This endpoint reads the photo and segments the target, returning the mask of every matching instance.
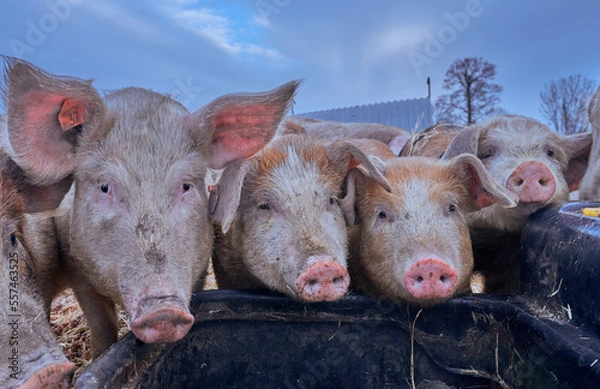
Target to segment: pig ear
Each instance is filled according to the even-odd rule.
[[[3,57],[6,65],[4,92],[8,119],[7,134],[5,147],[11,156],[25,172],[33,183],[44,184],[58,181],[71,174],[74,168],[75,150],[79,136],[99,127],[95,122],[102,119],[104,107],[101,97],[89,81],[73,78],[52,75],[24,61],[9,57]]]
[[[346,180],[345,196],[340,201],[340,205],[343,211],[347,226],[351,226],[359,223],[356,213],[356,187],[361,188],[365,186],[365,179],[372,179],[378,182],[385,189],[389,192],[391,192],[391,187],[389,187],[389,181],[384,177],[386,184],[374,178],[373,174],[361,164],[349,171]],[[370,162],[381,174],[385,174],[386,167],[385,163],[376,157],[369,157]]]
[[[220,225],[224,234],[229,230],[236,211],[239,205],[243,183],[246,175],[253,162],[246,160],[238,160],[226,166],[217,184],[209,187],[209,211],[212,221]]]
[[[563,147],[569,159],[569,160],[565,174],[565,178],[569,187],[570,191],[577,190],[586,171],[588,165],[592,144],[592,132],[584,133],[562,136],[559,144]]]
[[[361,172],[358,168],[350,170],[346,178],[346,184],[345,195],[340,201],[340,207],[342,208],[347,226],[358,224],[358,219],[357,219],[355,206],[356,200],[356,181],[364,178]],[[361,187],[360,183],[358,186]]]
[[[400,156],[403,150],[403,149],[407,143],[412,137],[412,135],[407,133],[407,134],[398,135],[389,142],[388,145],[392,151],[393,151],[396,156]]]
[[[355,195],[356,181],[366,178],[372,179],[382,186],[386,191],[391,192],[391,185],[384,175],[385,171],[385,165],[378,157],[369,157],[358,148],[352,144],[342,141],[332,142],[328,147],[328,154],[334,166],[338,166],[347,171],[345,196],[340,201],[340,205],[344,213],[347,225],[352,225],[356,223],[355,207]]]
[[[470,154],[477,155],[478,151],[479,138],[483,130],[483,127],[475,125],[473,126],[465,127],[454,137],[446,149],[441,159],[447,161],[458,155],[466,153]]]
[[[363,174],[379,183],[386,191],[391,192],[391,187],[389,181],[384,177],[385,166],[381,160],[375,157],[369,157],[362,151],[354,145],[345,141],[336,141],[327,146],[327,153],[334,166],[336,166],[348,172],[354,168],[359,167]]]
[[[282,119],[290,105],[295,92],[300,82],[292,81],[270,91],[262,93],[248,94],[234,94],[223,96],[214,100],[200,110],[190,115],[189,119],[192,127],[192,131],[199,131],[205,138],[202,142],[208,142],[209,165],[213,168],[219,169],[236,160],[250,157],[263,148],[273,137]]]
[[[448,164],[454,175],[460,179],[468,190],[469,196],[467,203],[470,211],[475,211],[496,203],[506,208],[516,207],[518,198],[515,194],[509,191],[497,183],[490,175],[480,160],[472,154],[462,154],[451,159]]]

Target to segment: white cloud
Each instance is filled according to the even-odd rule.
[[[215,14],[210,10],[205,8],[194,10],[188,10],[176,11],[173,15],[174,19],[182,23],[187,27],[199,35],[207,39],[220,48],[229,53],[234,55],[239,53],[241,49],[239,44],[235,43],[234,38],[235,33],[231,27],[231,23],[229,19]]]
[[[419,26],[395,26],[382,31],[377,32],[367,43],[365,53],[366,57],[369,58],[369,62],[375,62],[391,55],[403,54],[415,46],[423,42],[426,38],[427,30]]]
[[[245,54],[262,56],[280,62],[285,61],[286,57],[274,49],[262,46],[256,43],[243,42],[240,38],[241,33],[240,29],[236,27],[230,18],[221,15],[211,8],[203,7],[192,9],[188,9],[194,2],[189,0],[178,0],[174,2],[164,2],[160,9],[167,13],[172,19],[178,21],[186,28],[205,39],[209,41],[222,50],[231,55],[238,55]]]

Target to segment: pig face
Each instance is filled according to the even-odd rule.
[[[221,225],[226,236],[223,244],[230,247],[215,247],[215,271],[220,287],[241,287],[244,283],[223,282],[227,277],[232,278],[231,273],[236,271],[234,261],[240,262],[250,278],[257,281],[258,286],[269,288],[303,301],[333,301],[345,295],[349,285],[349,277],[346,269],[347,245],[346,226],[343,213],[339,203],[343,183],[348,171],[361,162],[365,171],[377,184],[389,188],[387,181],[364,154],[351,144],[344,142],[325,143],[309,137],[289,135],[278,139],[246,163],[245,170],[234,167],[226,169],[219,183],[219,190],[235,193],[227,187],[243,175],[243,186],[238,200],[230,197],[219,196],[214,220]],[[227,206],[229,211],[222,211]]]
[[[214,232],[209,219],[204,179],[208,167],[220,169],[237,160],[250,157],[270,141],[291,100],[298,83],[291,82],[266,93],[228,95],[217,99],[198,111],[189,114],[181,104],[166,96],[139,88],[126,88],[115,92],[102,99],[89,83],[81,80],[50,75],[21,61],[14,61],[8,65],[8,106],[20,120],[9,126],[9,136],[13,150],[29,166],[38,166],[49,161],[46,181],[60,180],[73,174],[75,190],[67,217],[57,222],[67,237],[62,243],[69,246],[69,265],[72,285],[91,326],[94,357],[116,340],[116,317],[113,303],[120,303],[131,317],[131,329],[139,339],[148,343],[160,343],[178,340],[186,334],[194,320],[188,309],[192,288],[200,287],[210,254]],[[24,151],[38,148],[41,152],[32,156]]]
[[[591,133],[564,136],[558,135],[542,124],[532,119],[518,116],[505,116],[491,119],[480,124],[465,128],[452,140],[443,158],[448,159],[461,153],[470,153],[478,156],[493,178],[507,189],[516,194],[519,199],[517,208],[505,209],[497,205],[493,205],[471,215],[470,220],[474,227],[494,228],[509,231],[519,231],[532,213],[549,204],[568,200],[569,191],[577,189],[587,164],[591,142]]]
[[[590,102],[588,111],[590,124],[592,124],[593,144],[590,155],[590,162],[581,183],[579,198],[582,200],[595,201],[600,201],[600,87],[595,93]]]
[[[22,388],[45,387],[68,388],[75,366],[66,359],[59,347],[51,330],[45,312],[45,308],[37,289],[35,263],[23,234],[24,211],[28,210],[25,199],[26,191],[22,189],[24,175],[22,171],[2,152],[0,159],[0,245],[2,268],[0,275],[0,304],[2,304],[2,326],[0,330],[0,352],[7,358],[0,369],[0,386],[7,388]],[[0,118],[0,127],[5,124],[4,118]]]
[[[473,156],[464,154],[455,158],[446,164],[438,160],[422,157],[406,157],[389,160],[386,164],[385,176],[390,183],[392,190],[389,194],[357,171],[349,180],[348,196],[356,196],[357,219],[360,223],[351,230],[351,277],[357,288],[374,296],[426,306],[440,302],[466,289],[473,266],[473,259],[466,214],[498,201],[503,206],[515,206],[514,195],[497,185],[489,176],[480,161]],[[346,206],[347,213],[353,214],[353,207]]]

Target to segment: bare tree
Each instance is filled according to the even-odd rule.
[[[496,105],[500,100],[499,95],[502,91],[502,87],[490,82],[496,77],[496,66],[480,58],[467,58],[453,62],[445,74],[442,89],[453,91],[449,94],[439,95],[435,105],[437,122],[462,123],[469,125],[498,111]]]
[[[548,84],[545,85],[544,90],[540,92],[541,104],[541,113],[547,120],[557,133],[568,134],[579,133],[589,131],[590,127],[587,115],[587,107],[589,100],[596,88],[596,83],[592,80],[579,74],[575,74],[565,78],[561,78],[557,81],[553,80]]]

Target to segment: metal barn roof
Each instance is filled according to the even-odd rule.
[[[377,123],[400,127],[409,130],[416,128],[419,132],[433,124],[433,108],[431,104],[430,99],[426,97],[404,100],[399,100],[387,102],[356,106],[317,111],[295,114],[297,116],[322,120],[326,120],[344,122],[362,122]]]

